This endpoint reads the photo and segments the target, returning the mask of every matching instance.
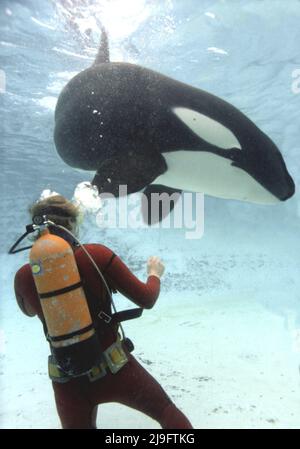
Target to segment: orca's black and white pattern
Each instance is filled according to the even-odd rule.
[[[128,194],[145,189],[144,193],[187,190],[225,198],[268,204],[286,200],[294,194],[295,186],[280,152],[272,140],[241,112],[229,103],[213,95],[143,67],[132,64],[110,62],[107,36],[103,30],[101,45],[94,64],[71,79],[60,94],[55,111],[55,142],[58,153],[67,164],[81,169],[97,171],[93,181],[100,193],[107,192],[118,195],[120,185],[127,185]]]

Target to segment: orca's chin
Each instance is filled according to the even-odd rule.
[[[289,199],[293,196],[295,192],[295,188],[291,191],[290,191],[281,197],[280,196],[280,201],[284,202],[285,201]]]
[[[281,200],[274,196],[268,198],[264,198],[260,199],[256,198],[238,197],[233,198],[220,195],[216,196],[223,199],[236,201],[246,203],[259,205],[264,206],[274,205],[279,203],[282,201]],[[215,195],[212,196],[216,197]]]
[[[293,180],[288,174],[287,178],[287,182],[284,183],[283,186],[281,184],[281,188],[275,188],[273,195],[276,197],[278,202],[283,202],[291,198],[295,193],[295,185]]]

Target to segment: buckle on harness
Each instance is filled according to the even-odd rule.
[[[90,382],[93,382],[99,379],[104,377],[107,373],[104,363],[103,362],[98,365],[94,366],[89,372],[87,375]]]
[[[49,356],[48,357],[48,374],[51,380],[55,382],[61,383],[65,383],[69,381],[70,379],[60,368],[57,364],[53,356],[51,355]]]
[[[100,311],[100,313],[98,315],[99,318],[102,319],[105,323],[109,324],[111,322],[112,318],[112,317],[107,314],[103,311]]]
[[[80,377],[87,376],[90,382],[93,382],[105,376],[109,370],[113,374],[115,374],[129,361],[126,353],[122,346],[122,342],[119,335],[117,341],[111,344],[102,354],[102,360],[97,365],[93,366],[89,372],[84,375],[78,376],[69,376],[60,368],[55,359],[51,354],[48,358],[48,373],[51,380],[55,382],[62,383],[67,382],[76,377]],[[127,346],[125,342],[125,346]]]
[[[128,358],[122,346],[122,341],[118,338],[119,339],[106,349],[103,353],[104,358],[108,366],[108,367],[112,374],[116,374],[128,361]]]

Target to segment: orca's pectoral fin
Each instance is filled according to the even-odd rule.
[[[105,160],[100,166],[92,182],[98,189],[99,193],[111,193],[117,197],[137,192],[143,189],[166,170],[166,164],[164,158],[159,154],[152,154],[151,157],[140,154],[133,153],[131,154],[125,154],[121,156]],[[126,186],[126,189],[122,187],[122,191],[119,186]]]
[[[175,189],[162,185],[157,185],[153,184],[146,187],[147,188],[143,191],[142,202],[142,214],[144,222],[150,225],[156,224],[164,219],[173,209],[181,194],[182,190]]]

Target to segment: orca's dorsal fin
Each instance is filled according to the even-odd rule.
[[[96,57],[93,65],[95,65],[103,63],[109,63],[110,61],[109,53],[108,36],[106,31],[103,27],[101,30],[101,37],[100,46]]]

